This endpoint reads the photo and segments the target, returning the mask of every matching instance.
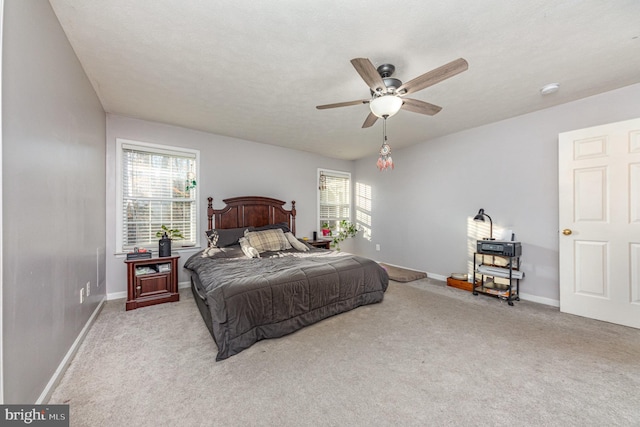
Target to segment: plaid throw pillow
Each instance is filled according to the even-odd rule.
[[[245,237],[248,241],[250,246],[256,249],[260,253],[267,251],[275,251],[291,249],[291,246],[286,238],[282,229],[270,229],[272,230],[257,231],[253,232],[249,231],[245,231]]]

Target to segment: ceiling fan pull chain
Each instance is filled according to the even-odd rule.
[[[387,140],[386,123],[388,116],[384,116],[383,119],[383,145],[387,144]]]
[[[386,127],[386,122],[387,116],[383,116],[383,143],[379,152],[380,155],[377,162],[377,166],[380,171],[383,171],[389,169],[393,169],[394,167],[393,161],[390,155],[391,149],[387,142]]]

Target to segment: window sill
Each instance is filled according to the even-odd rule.
[[[178,247],[172,248],[172,253],[176,252],[178,253],[201,250],[203,248],[200,246],[186,246],[184,247]],[[113,256],[120,257],[126,257],[126,254],[131,252],[116,252]],[[152,253],[152,256],[157,257],[158,253],[157,247],[156,249],[151,249]]]

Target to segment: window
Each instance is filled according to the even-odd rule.
[[[372,187],[369,185],[361,183],[356,183],[356,195],[355,193],[356,201],[356,221],[358,228],[363,230],[363,237],[371,242],[372,229],[371,211],[372,207]]]
[[[170,229],[178,229],[185,238],[174,241],[173,247],[198,246],[197,220],[198,212],[197,181],[197,168],[199,161],[199,151],[180,148],[128,141],[117,139],[118,164],[117,179],[118,198],[117,215],[117,236],[116,247],[125,253],[135,247],[143,247],[156,251],[159,238],[155,234],[164,225]]]
[[[321,229],[323,224],[327,223],[334,232],[339,230],[339,224],[341,220],[351,221],[351,186],[349,173],[320,169],[318,169],[319,195],[319,225]]]

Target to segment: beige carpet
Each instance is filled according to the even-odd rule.
[[[107,302],[49,403],[70,403],[71,426],[447,426],[540,426],[631,426],[640,423],[640,331],[564,314],[553,308],[523,301],[512,307],[496,299],[448,287],[442,283],[424,279],[406,284],[392,282],[382,303],[364,307],[328,319],[283,338],[263,341],[224,361],[215,363],[215,346],[187,289],[181,291],[181,301],[125,312],[123,300]]]
[[[378,263],[387,271],[390,279],[399,282],[408,282],[417,280],[427,278],[427,274],[423,272],[402,268],[382,263]]]

